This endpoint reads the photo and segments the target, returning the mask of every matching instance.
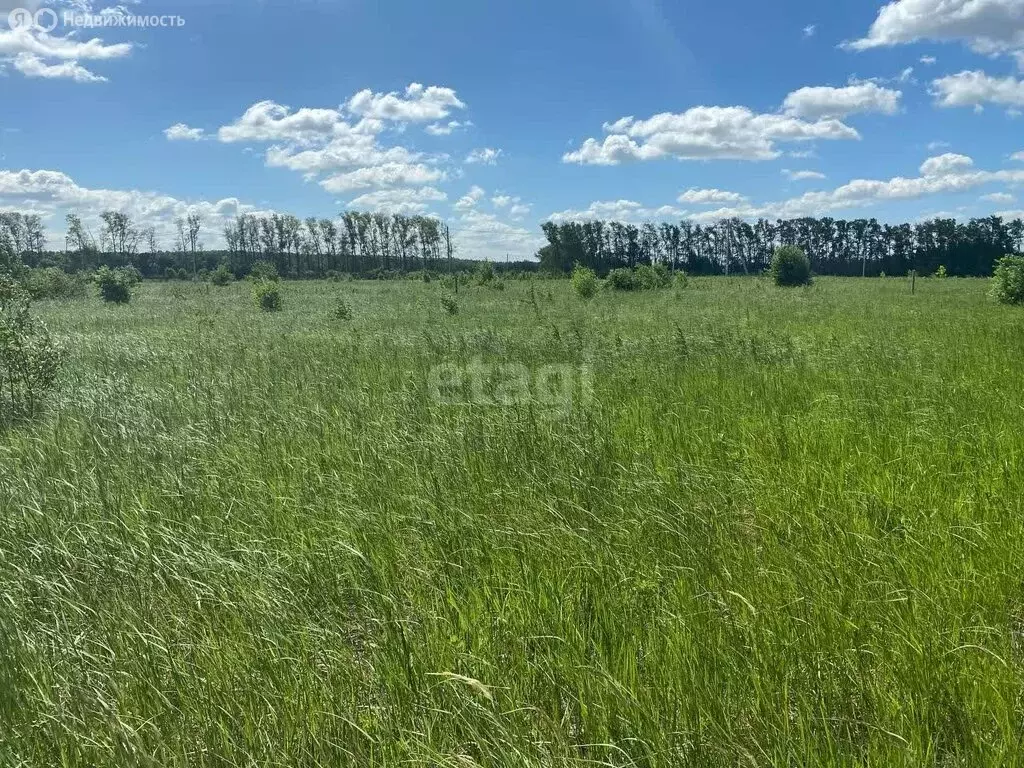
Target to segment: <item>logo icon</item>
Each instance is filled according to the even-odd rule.
[[[58,23],[58,16],[54,10],[47,8],[42,8],[34,13],[24,8],[16,8],[8,14],[8,26],[13,31],[30,31],[34,29],[47,33],[55,29]]]

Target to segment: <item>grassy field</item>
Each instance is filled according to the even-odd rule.
[[[991,303],[983,280],[920,280],[914,296],[903,279],[820,279],[809,289],[780,290],[761,279],[708,278],[678,290],[577,299],[566,281],[509,281],[504,292],[477,286],[460,291],[456,316],[444,312],[438,283],[286,283],[284,312],[266,315],[253,308],[246,286],[147,284],[129,307],[105,307],[96,299],[36,306],[70,352],[60,392],[43,421],[0,435],[0,766],[19,766],[1003,766],[1024,761],[1024,311]],[[533,400],[438,391],[437,378],[498,363],[518,365],[495,374],[498,388],[527,378]],[[349,322],[330,316],[342,296],[354,311]]]

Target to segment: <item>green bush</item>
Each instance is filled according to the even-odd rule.
[[[133,265],[127,265],[127,266],[116,268],[114,271],[120,274],[128,285],[131,287],[135,287],[143,282],[143,277],[140,271]]]
[[[458,304],[454,297],[447,293],[443,293],[440,300],[443,309],[450,315],[457,315],[459,310]]]
[[[95,273],[94,280],[99,290],[100,297],[107,303],[126,304],[130,302],[131,298],[132,277],[120,269],[111,270],[108,266],[103,266]]]
[[[282,296],[280,287],[278,283],[270,280],[259,280],[254,285],[252,291],[253,300],[257,307],[263,311],[268,312],[276,312],[281,310],[282,306]]]
[[[1024,304],[1024,256],[1008,256],[998,259],[992,283],[992,294],[999,302],[1009,304]]]
[[[610,271],[605,282],[605,287],[613,290],[624,291],[633,291],[639,289],[639,284],[636,274],[633,270],[626,268],[618,268]]]
[[[271,281],[275,282],[279,280],[279,275],[276,266],[270,262],[261,260],[253,263],[249,273],[249,278],[256,281]]]
[[[665,264],[657,264],[655,265],[641,265],[631,269],[627,268],[618,268],[610,271],[605,282],[605,287],[614,290],[624,291],[655,290],[671,286],[673,278],[671,272]]]
[[[234,276],[227,266],[222,264],[210,275],[210,282],[216,286],[225,286],[229,284],[234,280]]]
[[[687,272],[680,270],[675,273],[675,287],[678,289],[684,289],[688,286],[689,282]]]
[[[948,273],[944,265],[940,265],[937,269],[935,273],[934,277],[939,278],[944,278],[948,277]]]
[[[478,264],[475,271],[476,281],[481,285],[487,285],[493,281],[495,277],[495,273],[493,265],[490,261],[483,261]]]
[[[776,250],[771,263],[770,273],[777,286],[797,286],[806,285],[811,282],[811,271],[810,262],[803,250],[796,246],[789,245],[780,247]]]
[[[21,284],[33,300],[48,299],[70,299],[81,298],[86,295],[86,282],[79,274],[71,275],[56,267],[48,267],[26,270],[21,279]]]
[[[570,279],[573,290],[583,299],[590,299],[595,296],[600,286],[600,282],[595,272],[591,269],[577,263],[574,268]]]
[[[352,310],[349,304],[344,298],[339,298],[332,313],[333,317],[338,320],[344,321],[348,321],[352,319]]]
[[[663,264],[655,265],[641,265],[635,268],[636,279],[640,289],[645,290],[654,290],[666,287],[671,283],[672,278],[671,273],[667,267]]]
[[[8,275],[0,275],[0,424],[35,414],[41,406],[45,395],[55,386],[63,355],[44,325],[30,315],[31,300],[29,294]]]

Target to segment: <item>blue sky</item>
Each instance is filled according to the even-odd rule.
[[[1020,215],[1024,164],[1024,0],[924,0],[820,2],[597,0],[586,4],[531,0],[510,4],[455,2],[144,2],[116,7],[0,0],[0,207],[46,215],[52,243],[62,242],[63,214],[72,209],[93,222],[103,208],[125,209],[170,247],[173,218],[197,209],[206,220],[205,245],[218,248],[225,219],[244,211],[277,211],[326,217],[350,207],[433,214],[451,223],[463,257],[530,257],[541,242],[539,224],[549,218],[692,219],[826,215],[905,221],[936,215]],[[71,15],[180,17],[184,25],[84,27],[66,23]],[[52,31],[7,15],[16,7],[35,13],[44,6],[56,10],[58,24]]]

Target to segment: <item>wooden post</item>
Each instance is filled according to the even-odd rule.
[[[912,295],[916,294],[916,270],[911,270],[912,288]]]
[[[444,227],[444,234],[448,266],[449,276],[452,276],[453,270],[453,257],[454,249],[451,242],[450,231],[449,225],[445,224]],[[457,296],[458,293],[458,275],[454,274],[454,291]]]

